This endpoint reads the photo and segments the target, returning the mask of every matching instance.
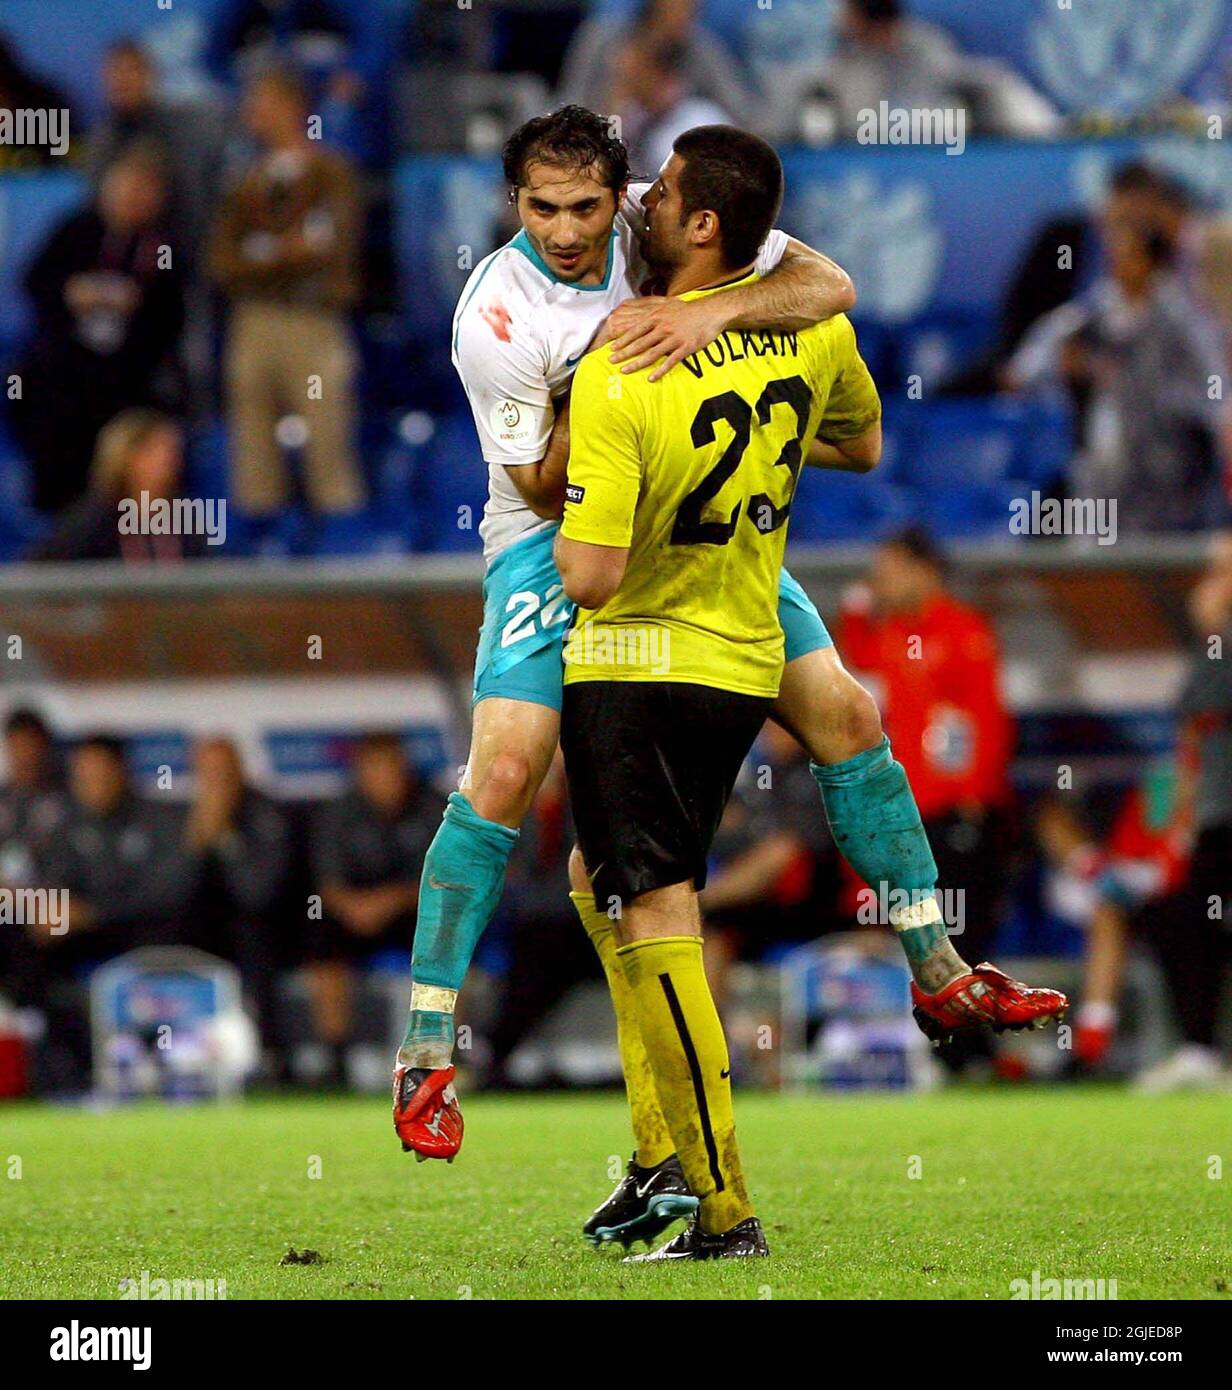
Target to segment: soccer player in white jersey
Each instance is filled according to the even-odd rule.
[[[454,1084],[452,1012],[475,946],[499,901],[507,859],[557,746],[562,688],[562,645],[572,614],[551,554],[565,495],[568,436],[567,392],[574,369],[606,320],[625,371],[654,365],[657,377],[725,333],[756,353],[762,331],[801,329],[850,308],[855,298],[849,279],[833,262],[773,229],[755,259],[761,278],[723,294],[688,302],[645,295],[658,281],[643,248],[653,223],[683,216],[689,190],[675,153],[652,186],[629,186],[628,155],[603,118],[580,107],[568,107],[520,126],[505,146],[502,165],[523,230],[476,266],[462,293],[453,324],[452,356],[470,402],[491,482],[481,530],[485,552],[484,615],[475,667],[473,731],[468,764],[422,867],[410,1015],[394,1072],[394,1123],[404,1148],[422,1157],[454,1158],[464,1128]],[[952,950],[933,895],[935,869],[901,765],[891,757],[874,701],[841,665],[823,623],[804,591],[783,571],[779,605],[787,662],[775,715],[810,751],[836,840],[865,879],[908,895],[898,929],[927,1004],[944,993],[950,1021],[998,1022],[991,1005],[960,1009],[952,1000],[993,994]],[[637,1148],[630,1174],[654,1174],[657,1229],[687,1209],[688,1197],[661,1117],[644,1100],[648,1088],[629,1086]],[[611,920],[595,904],[579,860],[571,865],[573,901],[603,963],[613,992],[627,1077],[644,1063],[639,1041],[626,1024]],[[880,450],[852,449],[850,441],[814,442],[809,462],[864,472]]]

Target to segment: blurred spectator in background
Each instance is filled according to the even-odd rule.
[[[60,829],[37,847],[35,861],[36,882],[52,891],[68,890],[68,931],[54,936],[45,924],[27,928],[38,958],[35,988],[26,999],[49,1012],[47,1039],[54,1084],[63,1085],[74,1077],[80,1089],[89,1055],[85,979],[89,969],[137,946],[186,943],[194,871],[182,848],[182,814],[177,808],[138,797],[131,786],[122,743],[111,736],[97,735],[80,740],[70,755],[68,810]]]
[[[212,108],[203,103],[185,104],[166,101],[159,94],[158,73],[153,58],[139,42],[127,38],[111,45],[105,54],[102,81],[106,109],[102,120],[90,131],[90,169],[99,176],[134,146],[155,152],[167,171],[169,185],[168,212],[191,266],[196,265],[219,184],[223,139],[222,123]]]
[[[1020,391],[1062,381],[1074,403],[1080,446],[1071,468],[1069,491],[1077,497],[1116,499],[1116,527],[1122,534],[1205,529],[1228,520],[1219,459],[1220,401],[1211,399],[1212,383],[1221,381],[1226,363],[1218,330],[1173,271],[1176,245],[1156,222],[1129,215],[1109,214],[1103,229],[1108,272],[1084,295],[1048,313],[1031,328],[1005,370],[1005,384]]]
[[[1085,936],[1083,985],[1074,1025],[1074,1057],[1081,1070],[1098,1069],[1105,1061],[1116,1034],[1126,961],[1132,937],[1153,935],[1153,924],[1172,907],[1172,898],[1185,879],[1191,846],[1191,809],[1187,783],[1172,759],[1149,766],[1137,785],[1125,795],[1105,843],[1099,844],[1072,805],[1076,794],[1048,796],[1036,813],[1035,834],[1046,864],[1045,893],[1047,904],[1057,916],[1077,927]]]
[[[599,16],[585,20],[575,34],[565,58],[558,94],[560,103],[576,103],[603,114],[616,114],[645,92],[646,76],[635,71],[636,62],[650,60],[658,68],[671,61],[676,104],[692,99],[704,100],[729,113],[729,119],[743,126],[756,126],[756,101],[728,50],[699,23],[697,0],[643,0],[630,20]],[[658,164],[636,170],[653,177],[658,172]],[[648,114],[663,115],[656,101]],[[636,139],[627,131],[622,131],[622,139]]]
[[[498,1010],[490,1032],[485,1086],[500,1087],[511,1084],[506,1068],[512,1054],[575,983],[602,978],[590,940],[578,928],[578,919],[569,898],[568,860],[574,837],[563,773],[563,759],[558,751],[521,830],[507,869],[505,913],[508,921],[510,956]]]
[[[361,961],[386,948],[411,950],[422,860],[443,815],[443,799],[417,779],[395,734],[371,734],[356,741],[353,762],[354,786],[344,797],[321,808],[313,829],[311,850],[313,889],[322,902],[309,945],[314,1026],[318,1037],[330,1050],[333,1079],[343,1078],[345,1045],[350,1041],[353,973]]]
[[[965,136],[988,135],[1022,138],[1050,137],[1060,131],[1060,119],[1050,103],[1004,63],[964,54],[943,30],[905,15],[902,0],[843,0],[833,57],[820,74],[783,72],[784,88],[798,104],[829,104],[834,132],[840,140],[854,140],[863,121],[884,102],[892,109],[956,109],[965,112]]]
[[[1232,375],[1232,215],[1224,214],[1204,219],[1200,246],[1196,256],[1196,292],[1218,330],[1225,363],[1225,380]],[[1220,412],[1219,444],[1221,467],[1225,473],[1225,494],[1232,497],[1232,394],[1225,393]]]
[[[1012,276],[1000,306],[996,338],[992,348],[951,377],[941,388],[948,394],[983,394],[1016,384],[1005,370],[1028,329],[1048,312],[1070,302],[1088,288],[1100,255],[1100,227],[1128,219],[1155,227],[1184,264],[1193,260],[1191,205],[1184,188],[1168,174],[1135,159],[1115,168],[1101,206],[1097,213],[1076,212],[1050,219],[1034,238]]]
[[[837,901],[840,880],[838,858],[804,748],[777,724],[767,722],[752,755],[753,771],[739,780],[715,839],[711,871],[698,901],[707,923],[706,955],[712,990],[720,1007],[726,996],[727,971],[736,959],[760,960],[770,948],[817,939],[838,926]]]
[[[29,559],[53,561],[120,559],[133,564],[174,562],[211,555],[219,550],[203,529],[165,535],[151,523],[148,532],[130,530],[134,518],[153,514],[146,503],[173,502],[183,495],[183,433],[178,423],[154,409],[134,408],[117,415],[99,432],[88,492],[59,516],[49,537],[35,546]],[[215,512],[216,536],[225,524]]]
[[[261,148],[261,155],[225,198],[211,244],[212,273],[231,301],[225,368],[228,390],[235,497],[242,509],[255,516],[270,516],[288,501],[287,473],[282,453],[282,443],[302,443],[305,468],[304,487],[312,507],[324,513],[351,513],[364,503],[364,486],[356,453],[355,432],[357,354],[348,318],[359,294],[358,257],[361,222],[360,196],[348,161],[309,138],[307,97],[301,81],[289,73],[274,70],[256,79],[245,94],[244,122]],[[299,439],[286,429],[292,416],[299,423]]]
[[[17,708],[8,715],[4,724],[4,745],[7,776],[0,790],[0,880],[9,885],[30,883],[33,876],[31,846],[42,842],[60,826],[66,813],[67,801],[50,731],[40,715],[29,709]]]
[[[964,936],[955,945],[970,962],[986,959],[997,925],[1004,883],[1006,816],[1010,799],[1008,773],[1014,729],[1001,692],[1001,662],[994,631],[984,615],[947,592],[943,554],[926,534],[913,527],[878,547],[867,586],[848,593],[836,642],[846,662],[874,679],[887,735],[910,781],[938,868],[940,889],[963,891]]]
[[[96,436],[103,424],[126,407],[146,404],[172,410],[181,403],[183,384],[177,355],[184,315],[184,275],[176,250],[177,239],[166,219],[166,182],[162,165],[151,152],[133,148],[107,170],[92,204],[61,223],[29,268],[24,284],[34,309],[33,337],[18,371],[22,384],[21,397],[10,403],[12,425],[32,464],[32,502],[38,510],[56,512],[75,500],[84,489]]]
[[[1180,700],[1183,752],[1197,763],[1192,815],[1196,838],[1189,871],[1183,886],[1149,928],[1166,977],[1182,1044],[1172,1055],[1139,1076],[1138,1085],[1147,1092],[1223,1086],[1229,1080],[1216,1047],[1220,1002],[1227,963],[1232,955],[1232,536],[1217,539],[1208,569],[1191,593],[1189,608],[1196,641]]]
[[[273,67],[288,67],[306,78],[313,111],[321,117],[323,138],[329,143],[361,159],[367,151],[363,116],[373,80],[378,77],[379,53],[365,40],[364,7],[351,5],[345,0],[228,0],[212,19],[208,62],[226,84],[248,83]]]
[[[4,722],[6,777],[0,789],[0,888],[17,889],[36,885],[36,856],[47,839],[59,831],[68,809],[50,732],[39,713],[20,707],[9,713]],[[33,967],[37,959],[34,946],[26,940],[22,927],[7,922],[0,926],[0,989],[20,1005],[31,1002]]]
[[[172,943],[185,940],[193,870],[181,849],[183,813],[179,808],[138,796],[130,781],[123,744],[118,738],[98,734],[81,740],[70,753],[69,808],[61,831],[41,846],[37,865],[40,882],[51,887],[69,889],[71,896],[70,929],[56,948],[58,952],[100,960],[135,945]]]
[[[671,155],[674,141],[683,132],[697,125],[730,123],[731,113],[712,99],[691,92],[684,78],[685,52],[683,42],[638,36],[627,41],[616,56],[614,85],[609,110],[620,117],[622,136],[629,150],[631,169],[653,178]]]
[[[184,827],[184,844],[197,872],[191,912],[194,944],[236,964],[267,1049],[277,1049],[279,1042],[275,1012],[275,915],[286,894],[292,861],[292,837],[286,814],[274,801],[246,783],[239,750],[233,741],[222,736],[201,739],[194,748],[195,791]]]
[[[9,39],[0,33],[0,112],[15,112],[21,110],[60,111],[69,109],[70,104],[66,96],[54,86],[25,69]],[[72,158],[71,131],[65,131],[70,137],[70,152],[66,155],[55,155],[49,146],[9,143],[0,144],[0,173],[11,172],[47,167],[65,168],[70,166]]]

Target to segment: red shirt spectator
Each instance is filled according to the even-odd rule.
[[[906,770],[924,821],[958,810],[989,809],[1005,805],[1009,794],[1007,772],[1013,746],[1013,725],[1000,693],[1000,656],[991,624],[977,611],[946,592],[938,557],[928,544],[909,534],[881,547],[871,578],[871,592],[854,593],[841,615],[837,645],[847,663],[879,680],[884,723],[896,755]]]

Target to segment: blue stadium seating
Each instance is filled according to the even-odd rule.
[[[226,15],[236,8],[237,0],[177,0],[163,9],[153,0],[108,0],[104,3],[79,3],[75,0],[5,0],[0,10],[0,28],[36,72],[65,89],[67,97],[91,119],[102,109],[101,60],[108,45],[122,38],[138,38],[159,57],[172,89],[183,95],[197,89],[206,79],[216,58],[211,45]],[[354,60],[362,72],[371,80],[392,54],[413,9],[413,0],[339,0],[338,9],[353,24],[358,40]],[[72,22],[72,43],[63,40],[65,22]]]
[[[913,500],[907,492],[893,484],[879,480],[876,475],[864,476],[833,474],[819,475],[807,469],[798,486],[791,512],[790,537],[794,542],[863,542],[883,538],[915,520]]]
[[[968,483],[996,483],[1011,477],[1022,446],[1027,417],[1018,401],[955,399],[921,402],[920,423],[906,468],[911,482],[925,488]]]
[[[919,518],[934,534],[947,540],[982,539],[1013,541],[1008,528],[1011,501],[1023,494],[1020,484],[1007,481],[976,482],[937,484],[917,490],[915,494],[920,508]]]
[[[440,418],[429,447],[416,451],[411,458],[410,508],[403,534],[411,549],[453,552],[479,552],[480,546],[478,531],[487,492],[487,466],[482,460],[469,411]]]
[[[0,563],[18,559],[33,545],[47,533],[50,523],[31,508],[29,501],[29,473],[27,464],[10,437],[2,416],[0,416]]]
[[[229,497],[228,443],[225,424],[220,420],[214,420],[192,432],[187,442],[185,476],[187,489],[194,497]]]
[[[914,429],[902,440],[895,475],[923,488],[965,484],[990,484],[1014,479],[1033,486],[1046,487],[1065,471],[1072,447],[1070,411],[1062,404],[997,397],[924,400],[916,404]],[[898,421],[913,414],[909,405],[899,407]]]
[[[0,178],[0,353],[7,359],[20,343],[28,329],[30,306],[22,285],[29,266],[55,228],[82,203],[86,189],[86,182],[79,173],[54,171],[47,173],[22,173]]]

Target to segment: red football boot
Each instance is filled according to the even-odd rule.
[[[1044,1026],[1051,1021],[1061,1019],[1068,1006],[1067,996],[1059,991],[1030,987],[1012,979],[985,961],[952,982],[936,994],[924,994],[913,981],[911,988],[914,1017],[922,1032],[935,1043],[946,1041],[953,1033],[980,1027],[991,1027],[994,1032]]]
[[[402,1143],[403,1151],[414,1151],[418,1161],[436,1157],[452,1162],[462,1146],[464,1123],[453,1082],[457,1071],[453,1065],[439,1069],[396,1067],[393,1081],[393,1110],[394,1128]]]

